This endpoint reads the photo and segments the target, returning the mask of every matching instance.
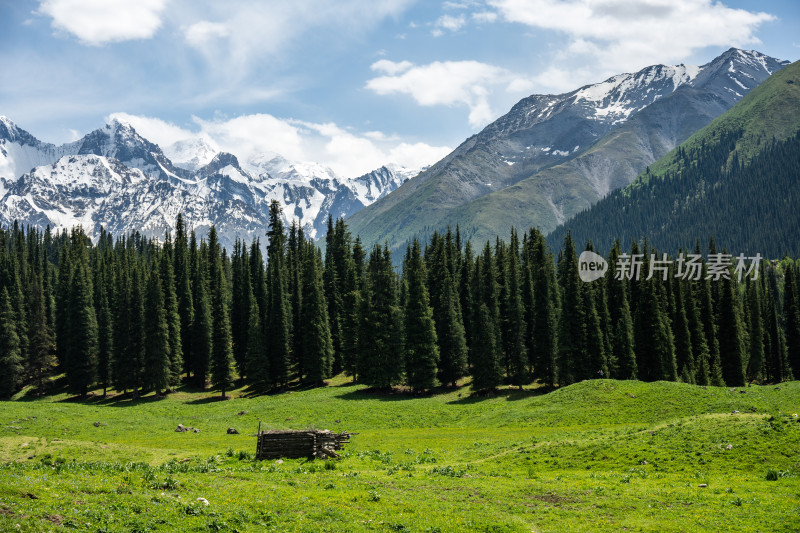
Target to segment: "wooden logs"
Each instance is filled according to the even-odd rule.
[[[323,459],[340,457],[336,450],[341,450],[345,444],[349,442],[351,434],[346,432],[338,433],[327,430],[272,430],[268,431],[259,431],[257,444],[256,459],[298,458],[318,458]]]

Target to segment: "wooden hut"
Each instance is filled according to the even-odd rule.
[[[256,458],[261,459],[296,458],[335,458],[340,457],[336,450],[341,450],[345,444],[349,442],[351,434],[346,432],[338,433],[327,430],[276,430],[258,431]]]

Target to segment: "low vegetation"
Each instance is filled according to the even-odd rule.
[[[547,393],[537,388],[502,388],[492,395],[472,396],[469,384],[428,394],[374,392],[337,375],[324,387],[249,398],[247,389],[230,390],[231,400],[221,402],[217,393],[181,389],[165,397],[119,395],[103,398],[99,389],[81,402],[63,392],[42,398],[21,394],[0,406],[0,530],[43,532],[68,528],[83,531],[564,531],[567,527],[575,531],[792,531],[800,519],[800,382],[748,387],[706,387],[670,382],[588,380]],[[253,461],[258,423],[264,428],[324,428],[357,433],[339,461]],[[174,432],[178,423],[201,431]]]

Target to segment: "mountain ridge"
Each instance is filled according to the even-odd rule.
[[[598,84],[587,85],[562,95],[532,95],[518,102],[508,113],[465,141],[444,159],[381,200],[350,217],[348,221],[354,234],[359,234],[366,243],[387,242],[394,248],[401,248],[413,237],[426,238],[430,232],[459,224],[464,235],[482,240],[507,233],[512,224],[519,227],[538,226],[547,231],[614,188],[627,184],[646,166],[737,101],[746,89],[754,87],[770,73],[782,67],[785,63],[754,51],[743,51],[732,48],[700,67],[652,65],[634,73],[615,75]],[[681,105],[688,106],[680,136],[663,146],[652,145],[636,149],[636,158],[617,153],[601,158],[597,166],[589,165],[591,169],[630,163],[630,169],[619,168],[619,174],[593,181],[575,168],[556,169],[553,176],[544,180],[551,189],[548,196],[536,190],[543,184],[522,184],[532,189],[532,195],[515,188],[525,180],[535,180],[542,173],[586,155],[611,132],[619,129],[649,108],[679,93],[686,96],[690,87],[700,92]],[[633,137],[634,144],[653,134],[650,126],[646,135],[638,134]],[[688,103],[704,107],[699,115]],[[527,209],[528,204],[534,204],[533,212]],[[631,151],[631,144],[624,151]]]

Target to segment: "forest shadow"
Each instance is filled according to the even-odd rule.
[[[517,401],[544,395],[555,389],[545,386],[532,389],[507,388],[475,392],[456,400],[452,400],[446,403],[453,405],[469,405],[496,398],[505,398],[506,401]]]
[[[392,401],[400,401],[430,398],[455,392],[463,388],[464,386],[456,387],[438,387],[422,392],[414,391],[410,389],[393,387],[388,389],[384,388],[371,387],[343,393],[336,396],[337,398],[347,400],[369,400]]]

